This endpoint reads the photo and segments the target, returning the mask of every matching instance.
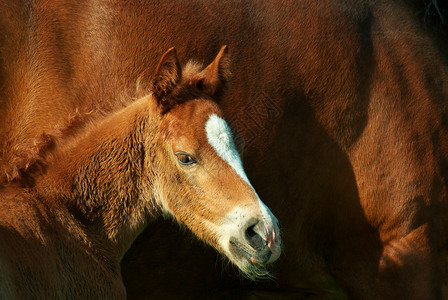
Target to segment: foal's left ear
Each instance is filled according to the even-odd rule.
[[[230,57],[228,53],[228,46],[222,46],[214,61],[203,70],[193,79],[191,83],[197,87],[202,90],[207,94],[213,97],[219,97],[224,90],[227,82],[231,76],[230,67]]]
[[[161,106],[166,110],[170,104],[167,101],[166,96],[170,94],[180,80],[182,71],[180,65],[175,48],[173,47],[166,51],[163,55],[159,62],[154,76],[152,82],[152,92]]]

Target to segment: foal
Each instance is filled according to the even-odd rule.
[[[251,276],[261,271],[264,265],[277,259],[280,254],[280,239],[277,221],[267,207],[261,202],[245,174],[230,131],[219,107],[213,100],[219,97],[229,73],[227,48],[223,46],[212,64],[202,70],[191,69],[183,75],[174,48],[168,50],[162,57],[156,70],[150,94],[138,100],[121,110],[88,125],[79,133],[56,144],[55,149],[46,155],[45,171],[33,178],[33,184],[28,187],[7,186],[1,191],[0,212],[0,298],[82,298],[124,298],[126,294],[121,278],[119,261],[148,221],[160,213],[173,216],[188,227],[200,238],[224,254],[245,273]]]

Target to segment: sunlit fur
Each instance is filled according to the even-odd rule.
[[[191,240],[189,234],[179,234],[171,222],[153,221],[121,263],[129,299],[191,298],[213,292],[215,297],[239,299],[260,297],[300,299],[310,297],[309,289],[316,287],[325,296],[311,298],[396,299],[447,299],[448,199],[448,126],[447,122],[448,76],[448,29],[446,1],[434,0],[390,1],[351,0],[251,1],[80,0],[22,1],[0,0],[0,177],[7,172],[14,178],[20,177],[28,162],[40,157],[42,147],[51,146],[51,139],[40,138],[43,132],[47,138],[57,124],[64,127],[78,107],[80,115],[100,111],[106,115],[115,110],[118,102],[146,95],[159,58],[166,49],[175,45],[182,64],[192,57],[206,64],[213,59],[223,43],[228,44],[232,57],[232,78],[227,91],[219,102],[229,123],[245,139],[244,162],[245,171],[261,198],[279,219],[286,253],[274,265],[278,284],[247,284],[233,277],[233,267],[223,271],[213,252]],[[138,78],[141,93],[135,94]],[[444,11],[445,24],[438,22]]]
[[[197,74],[187,74],[195,80],[183,79],[175,48],[169,50],[161,57],[149,94],[112,113],[89,119],[70,134],[71,122],[67,128],[55,131],[57,135],[43,135],[32,158],[18,167],[19,173],[8,179],[11,183],[0,192],[0,224],[4,229],[0,230],[0,266],[4,275],[0,283],[0,297],[17,298],[124,298],[125,292],[120,275],[119,262],[136,237],[150,220],[161,213],[175,218],[190,229],[201,239],[223,253],[250,278],[266,276],[264,265],[277,259],[280,249],[277,220],[271,214],[267,220],[264,207],[245,176],[239,161],[240,175],[210,144],[206,134],[207,120],[214,118],[223,118],[221,110],[212,98],[224,84],[215,80],[222,80],[222,63],[227,66],[227,48],[223,47],[211,65]],[[256,225],[261,243],[252,241],[245,236],[248,228]],[[188,153],[196,162],[191,165],[183,165],[178,160],[177,153]],[[226,127],[227,143],[239,160],[230,132]],[[241,246],[229,250],[231,242]],[[232,211],[245,212],[234,215]]]

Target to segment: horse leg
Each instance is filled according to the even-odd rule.
[[[384,245],[382,254],[379,261],[378,270],[378,280],[385,286],[383,299],[387,298],[396,299],[441,299],[443,293],[441,288],[443,275],[446,271],[446,252],[444,256],[435,249],[431,244],[429,231],[431,226],[424,224],[402,237],[393,240]]]

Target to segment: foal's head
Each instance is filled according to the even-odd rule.
[[[165,53],[159,64],[153,81],[152,98],[156,112],[160,117],[156,145],[153,191],[157,202],[164,212],[174,216],[181,222],[187,225],[195,234],[221,251],[245,273],[252,275],[264,265],[277,259],[280,254],[280,238],[277,220],[270,211],[261,201],[246,176],[230,130],[221,110],[215,101],[222,91],[229,73],[228,68],[229,60],[226,47],[222,47],[217,57],[208,67],[202,70],[181,70],[175,50],[171,49]]]

